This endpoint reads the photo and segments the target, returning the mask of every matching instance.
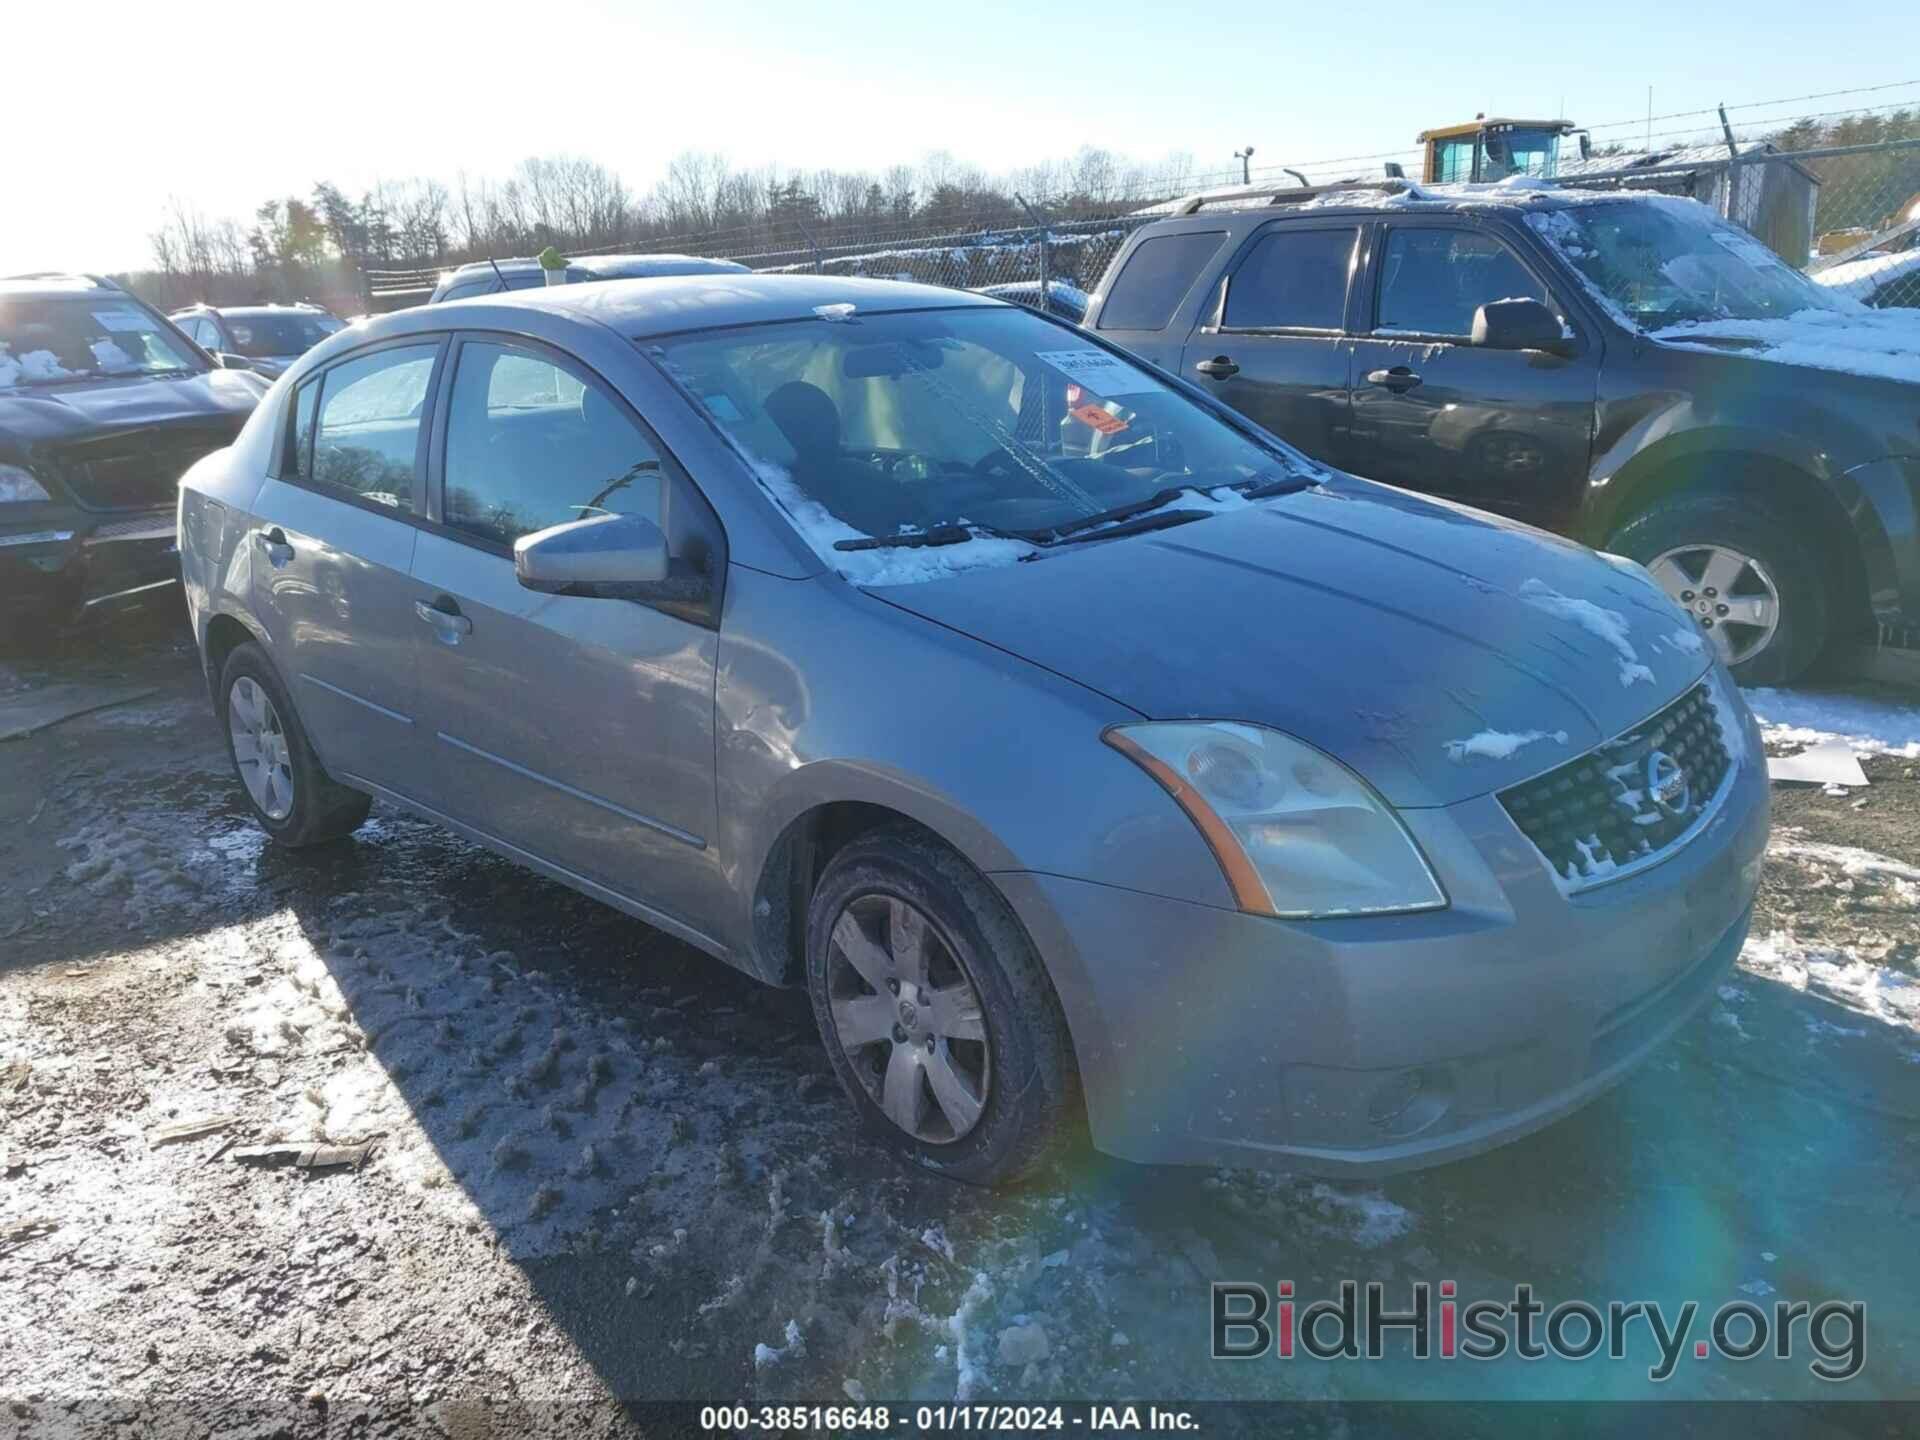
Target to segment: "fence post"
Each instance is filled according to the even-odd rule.
[[[1722,216],[1730,221],[1735,219],[1735,194],[1740,178],[1741,156],[1728,119],[1725,106],[1723,102],[1717,109],[1729,155],[1722,207]]]
[[[1027,213],[1039,226],[1037,252],[1038,276],[1038,299],[1037,308],[1043,313],[1051,313],[1049,235],[1044,217],[1022,196],[1016,192],[1015,198]]]

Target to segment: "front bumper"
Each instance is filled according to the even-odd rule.
[[[103,517],[63,506],[34,506],[37,513],[0,525],[0,599],[10,608],[40,608],[62,613],[135,600],[178,584],[179,571],[175,512],[172,508]]]
[[[1745,744],[1720,809],[1696,837],[1651,870],[1567,896],[1491,794],[1440,810],[1404,814],[1452,898],[1450,909],[1425,914],[1312,922],[1281,921],[1050,875],[1011,872],[994,875],[1050,966],[1073,1035],[1095,1145],[1138,1162],[1254,1166],[1325,1175],[1376,1175],[1431,1165],[1484,1150],[1550,1123],[1619,1081],[1710,997],[1744,942],[1766,841],[1769,803],[1763,752]]]

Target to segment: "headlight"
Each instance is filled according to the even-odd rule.
[[[1212,849],[1242,911],[1291,918],[1314,918],[1443,909],[1447,900],[1423,855],[1394,812],[1359,777],[1331,757],[1282,733],[1256,726],[1223,722],[1115,725],[1102,738],[1149,772],[1187,813]]]
[[[17,466],[0,464],[0,504],[46,501],[51,498],[46,490],[29,471]]]

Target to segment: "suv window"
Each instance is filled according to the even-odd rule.
[[[1224,231],[1203,231],[1148,238],[1139,244],[1110,288],[1098,319],[1098,329],[1164,329],[1181,299],[1224,240]]]
[[[312,447],[311,479],[317,484],[398,510],[411,510],[418,443],[428,387],[439,346],[438,342],[385,349],[334,365],[322,373]],[[296,403],[296,445],[304,395]]]
[[[1437,227],[1391,229],[1383,251],[1375,332],[1398,332],[1465,337],[1471,333],[1474,314],[1480,306],[1503,299],[1532,298],[1551,303],[1547,291],[1500,241],[1479,231]]]
[[[468,342],[461,348],[450,401],[445,454],[444,524],[498,546],[509,546],[520,536],[596,513],[609,512],[640,516],[661,524],[662,469],[658,451],[603,391],[540,353],[489,343]]]
[[[1222,325],[1230,329],[1299,328],[1336,331],[1342,329],[1357,228],[1309,229],[1291,227],[1269,231],[1258,240],[1229,281]]]

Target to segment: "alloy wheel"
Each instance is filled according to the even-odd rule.
[[[255,805],[271,820],[285,820],[291,813],[294,802],[294,784],[287,736],[278,713],[266,691],[253,678],[243,675],[230,687],[228,719],[232,747],[239,775]]]
[[[1776,583],[1757,559],[1722,545],[1693,545],[1671,549],[1655,557],[1646,567],[1663,589],[1686,610],[1729,666],[1737,665],[1759,654],[1772,641],[1780,621],[1780,598]]]
[[[990,1048],[979,993],[955,951],[921,910],[899,898],[871,893],[848,902],[834,923],[828,962],[828,989],[834,1036],[865,1091],[893,1125],[917,1140],[937,1144],[955,1143],[972,1131],[984,1112],[992,1080]]]

